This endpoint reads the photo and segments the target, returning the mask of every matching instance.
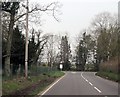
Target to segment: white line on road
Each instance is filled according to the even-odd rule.
[[[83,79],[85,79],[82,74],[84,73],[82,71],[81,75]]]
[[[88,82],[87,78],[86,81]]]
[[[94,85],[90,82],[83,76],[83,71],[81,74],[82,78],[92,86]],[[93,88],[98,91],[100,93],[102,92],[96,87]]]
[[[65,74],[64,76],[59,79],[54,83],[46,90],[41,94],[39,94],[41,93],[37,94],[42,96],[47,92],[56,84],[64,77],[67,75]]]
[[[100,93],[102,92],[97,88],[95,86],[94,89],[95,89]]]
[[[94,85],[90,82],[88,83],[92,86]]]
[[[77,72],[70,72],[74,74]]]
[[[88,81],[83,75],[83,71],[81,74],[82,78],[88,82]]]

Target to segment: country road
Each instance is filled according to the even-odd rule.
[[[60,79],[57,81],[45,91],[42,93],[42,97],[46,97],[45,95],[73,95],[75,96],[76,95],[96,95],[95,97],[99,97],[98,95],[105,95],[102,97],[118,97],[114,95],[118,95],[118,83],[104,79],[99,77],[95,75],[95,72],[66,72],[65,76]],[[110,96],[104,96],[106,95],[112,95]],[[80,97],[82,96],[77,96]],[[54,96],[50,96],[52,97]]]

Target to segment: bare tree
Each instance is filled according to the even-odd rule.
[[[39,58],[44,50],[44,48],[48,41],[49,36],[45,34],[43,35],[41,30],[35,31],[33,28],[31,32],[32,35],[30,39],[28,40],[30,41],[29,46],[29,53],[31,56],[30,55],[31,59],[30,57],[29,62],[33,65],[34,65],[38,62]],[[33,54],[30,54],[31,53]]]
[[[94,33],[93,37],[95,37],[96,45],[96,51],[95,49],[96,53],[95,57],[96,59],[96,63],[97,65],[101,63],[102,62],[104,62],[110,60],[111,57],[112,59],[112,57],[117,55],[116,52],[117,54],[116,50],[117,52],[117,44],[118,36],[117,38],[118,30],[117,26],[118,26],[117,22],[117,18],[108,12],[104,12],[99,14],[95,17],[95,18],[92,23],[92,32]]]

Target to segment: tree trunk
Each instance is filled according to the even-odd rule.
[[[7,43],[6,50],[6,54],[7,56],[5,58],[5,75],[9,77],[11,73],[10,67],[10,63],[11,51],[11,47],[12,43],[11,45],[12,41],[13,30],[14,22],[14,16],[15,15],[11,14],[10,19],[9,29]]]

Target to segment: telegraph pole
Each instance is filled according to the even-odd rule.
[[[26,38],[25,51],[25,78],[29,77],[28,76],[28,13],[29,9],[28,4],[28,0],[27,0],[27,4],[26,9],[27,10],[26,13]]]

